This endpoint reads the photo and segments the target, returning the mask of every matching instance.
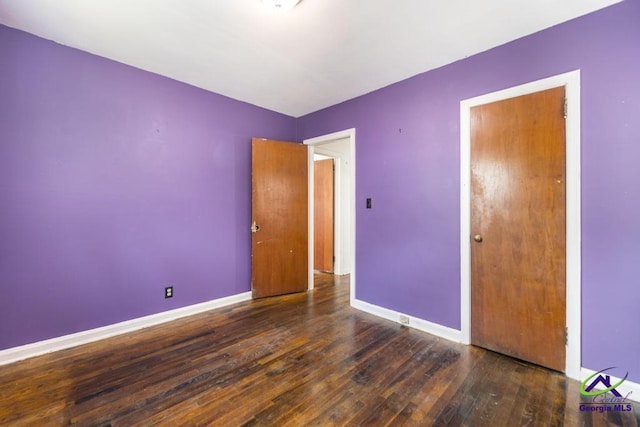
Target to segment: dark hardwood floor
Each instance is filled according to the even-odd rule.
[[[475,347],[460,345],[365,314],[348,306],[348,277],[317,276],[317,287],[313,292],[251,301],[117,337],[0,367],[0,426],[68,425],[97,426],[165,425],[176,426],[206,425],[223,426],[248,425],[275,426],[339,425],[356,426],[403,425],[426,426],[462,425],[477,426],[581,426],[638,425],[639,403],[631,413],[580,413],[579,383],[560,374]]]

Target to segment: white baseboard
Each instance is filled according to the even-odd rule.
[[[355,308],[373,315],[402,324],[400,320],[400,316],[405,316],[410,320],[408,326],[454,342],[462,343],[462,332],[437,324],[421,319],[412,317],[399,312],[354,299],[351,306]],[[629,395],[629,399],[635,402],[640,402],[640,384],[627,380],[615,389],[624,396]],[[582,382],[597,372],[586,368],[580,368],[579,378],[574,378]],[[621,379],[611,375],[611,380],[612,384],[618,383]],[[596,388],[603,389],[603,387],[597,386]]]
[[[623,396],[627,396],[629,393],[629,399],[635,402],[640,402],[640,384],[627,380],[615,389]],[[588,378],[597,372],[583,367],[580,372],[580,380],[581,382]],[[611,381],[612,385],[620,381],[622,378],[611,376]],[[602,390],[605,387],[599,385],[594,388]],[[602,374],[606,375],[607,371]],[[640,409],[640,406],[637,408]]]
[[[430,322],[426,320],[414,317],[392,310],[378,306],[362,301],[354,299],[351,304],[352,307],[376,316],[402,324],[400,320],[400,316],[404,316],[409,320],[409,324],[404,325],[436,336],[441,337],[453,342],[462,343],[462,338],[461,331]]]
[[[153,326],[218,308],[246,301],[251,299],[251,291],[230,296],[206,302],[176,309],[94,329],[71,334],[0,351],[0,366],[33,357],[97,341],[103,339]]]

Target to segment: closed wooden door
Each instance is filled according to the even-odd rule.
[[[333,273],[334,269],[334,159],[326,159],[314,161],[314,269],[325,272]]]
[[[565,281],[565,149],[564,89],[562,87],[471,108],[471,340],[473,344],[560,371],[565,369],[566,298]]]
[[[252,143],[252,292],[254,298],[306,291],[308,287],[308,167],[307,146],[295,143],[253,138]]]

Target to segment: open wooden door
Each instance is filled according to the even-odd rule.
[[[565,262],[565,148],[564,87],[548,90],[475,107],[471,111],[472,138],[471,143],[471,227],[472,235],[471,267],[472,307],[471,340],[474,344],[560,371],[565,370],[566,283]]]
[[[314,161],[314,269],[323,272],[330,273],[334,272],[334,189],[334,159],[325,159]]]
[[[254,138],[252,143],[252,293],[254,298],[271,296],[304,291],[308,289],[308,161],[307,146],[295,143]]]

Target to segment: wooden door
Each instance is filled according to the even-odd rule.
[[[314,269],[325,272],[333,273],[334,269],[334,160],[332,159],[314,161]]]
[[[307,146],[295,143],[253,138],[252,144],[252,293],[255,298],[305,291],[308,287],[308,167]]]
[[[471,117],[471,335],[473,344],[560,371],[565,370],[566,297],[565,284],[565,149],[564,88],[562,87],[471,108]]]

